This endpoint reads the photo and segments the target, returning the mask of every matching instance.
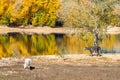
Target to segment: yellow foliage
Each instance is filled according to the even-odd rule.
[[[9,24],[15,23],[18,24],[24,24],[24,21],[27,21],[26,24],[31,23],[33,23],[33,25],[52,25],[50,26],[54,25],[53,23],[56,19],[57,9],[58,11],[59,5],[59,0],[1,0],[0,3],[0,16],[3,16],[6,12],[10,14],[10,20]],[[40,22],[45,21],[42,23]],[[39,12],[41,13],[38,13]],[[36,14],[38,15],[35,15]]]
[[[0,15],[2,15],[4,11],[4,8],[0,6]]]

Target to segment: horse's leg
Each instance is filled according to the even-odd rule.
[[[93,56],[93,52],[94,51],[90,50],[90,56]]]
[[[100,49],[99,47],[97,56],[102,56],[101,53],[101,47]]]

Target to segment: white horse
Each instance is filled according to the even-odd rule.
[[[32,60],[28,58],[26,59],[25,60],[24,65],[24,69],[30,69],[32,61]]]

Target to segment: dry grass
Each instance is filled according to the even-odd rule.
[[[28,58],[31,58],[33,63],[32,66],[36,68],[32,70],[24,70],[23,67],[24,62],[25,58],[4,58],[0,59],[0,80],[120,80],[120,67],[119,69],[120,63],[120,54],[113,54],[115,55],[110,54],[104,55],[100,57],[95,57],[97,56],[92,57],[86,54],[81,54],[77,55],[78,54],[74,55],[64,55],[64,57],[56,56],[57,55],[39,56],[33,56]]]

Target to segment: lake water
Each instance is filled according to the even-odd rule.
[[[0,57],[17,56],[21,56],[38,55],[50,55],[54,54],[58,55],[69,54],[84,54],[89,53],[89,52],[90,51],[84,50],[84,46],[85,47],[93,45],[93,36],[88,36],[82,35],[76,36],[70,35],[58,34],[38,35],[36,34],[32,35],[28,35],[24,34],[24,35],[17,33],[11,33],[4,35],[0,35]],[[120,35],[105,35],[100,38],[99,43],[102,49],[102,53],[106,53],[104,54],[110,53],[114,54],[116,53],[120,53]]]

